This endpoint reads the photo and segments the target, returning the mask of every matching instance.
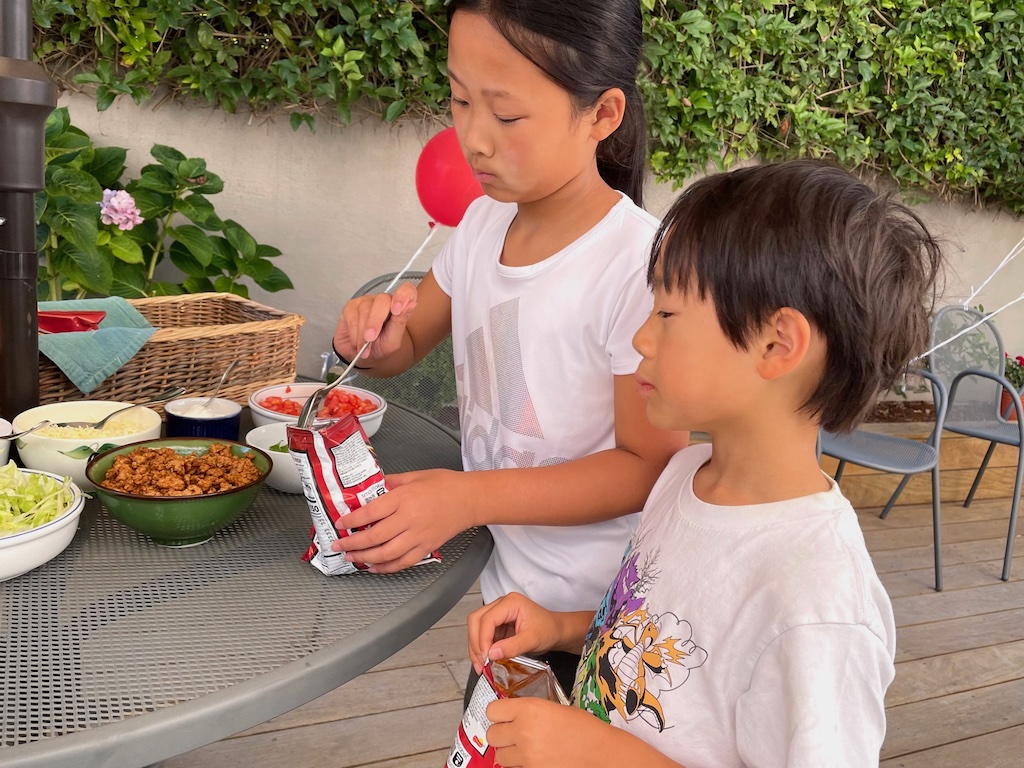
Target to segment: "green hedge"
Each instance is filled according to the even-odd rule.
[[[847,167],[875,170],[908,188],[969,199],[1024,212],[1024,169],[1019,151],[1024,124],[1024,2],[865,0],[820,3],[815,0],[702,0],[659,2],[644,0],[648,67],[643,83],[651,125],[653,170],[676,183],[708,167],[725,167],[748,157],[831,156]],[[153,95],[193,96],[230,111],[245,108],[262,115],[288,113],[293,127],[316,127],[314,116],[347,122],[354,108],[374,109],[384,120],[443,113],[447,96],[443,0],[196,0],[35,0],[36,56],[58,82],[94,86],[99,109],[105,109],[122,93],[138,102]]]

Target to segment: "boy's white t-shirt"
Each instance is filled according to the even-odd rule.
[[[650,495],[628,553],[597,614],[583,652],[574,693],[579,706],[641,738],[686,768],[877,766],[885,731],[884,694],[894,675],[895,631],[891,603],[872,566],[854,511],[833,481],[830,491],[788,501],[753,506],[721,507],[704,503],[694,496],[691,483],[698,468],[711,457],[711,445],[686,448],[672,459]]]
[[[506,235],[518,206],[483,197],[474,202],[432,266],[435,281],[452,299],[452,335],[465,470],[535,467],[561,463],[614,447],[613,376],[634,374],[640,359],[630,342],[654,304],[646,279],[649,249],[659,221],[624,196],[593,229],[555,255],[528,267],[509,267],[499,263]],[[585,526],[489,526],[496,547],[481,577],[482,596],[487,603],[514,590],[555,611],[592,609],[598,605],[628,543],[637,518],[636,514]]]

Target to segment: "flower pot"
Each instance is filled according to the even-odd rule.
[[[1005,389],[1004,388],[1001,394],[1000,409],[1000,414],[1005,414],[1007,409],[1010,408],[1010,412],[1007,417],[1009,421],[1017,421],[1017,416],[1016,412],[1012,407],[1012,401],[1010,392]]]

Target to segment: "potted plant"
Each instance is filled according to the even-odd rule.
[[[1013,357],[1006,353],[1004,368],[1004,376],[1019,393],[1024,387],[1024,356],[1020,355]],[[1012,422],[1017,419],[1016,413],[1012,407],[1012,401],[1009,392],[1004,389],[1001,397],[1000,412],[1006,415],[1007,409],[1011,409],[1007,417]]]
[[[126,150],[118,147],[95,147],[87,134],[72,125],[66,107],[53,111],[46,123],[45,188],[36,197],[37,243],[41,256],[38,296],[41,301],[113,295],[128,298],[210,292],[230,292],[248,298],[247,278],[269,292],[293,287],[287,275],[270,261],[282,251],[257,242],[237,221],[220,219],[208,197],[223,190],[224,182],[207,168],[203,158],[189,158],[172,147],[156,144],[150,152],[157,163],[142,167],[139,177],[124,181]],[[168,258],[182,275],[180,282],[156,279],[156,268]]]

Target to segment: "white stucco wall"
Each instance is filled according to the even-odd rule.
[[[415,166],[423,145],[442,125],[406,122],[391,128],[372,118],[343,129],[324,124],[312,135],[307,128],[292,132],[286,116],[270,122],[208,108],[166,102],[155,108],[121,99],[105,112],[97,112],[93,98],[65,93],[59,105],[69,107],[72,121],[98,144],[128,147],[128,169],[131,176],[152,160],[148,151],[154,143],[169,145],[191,157],[205,157],[210,170],[224,178],[225,190],[211,198],[220,217],[237,219],[258,240],[283,250],[276,264],[292,278],[296,290],[269,294],[253,287],[250,297],[262,303],[302,314],[306,319],[301,336],[298,369],[302,374],[317,374],[342,304],[361,285],[374,275],[399,269],[426,237],[428,217],[419,204],[414,183]],[[935,233],[946,240],[951,269],[946,293],[950,301],[961,300],[985,279],[1024,234],[1024,222],[1005,214],[936,202],[918,208]],[[1024,260],[1023,256],[1004,268],[975,301],[991,311],[1024,292]],[[996,321],[1011,350],[1024,354],[1024,305],[1023,301],[1007,310]],[[660,216],[676,194],[668,185],[656,185],[648,196],[647,209]],[[445,238],[441,232],[414,268],[426,269]]]

